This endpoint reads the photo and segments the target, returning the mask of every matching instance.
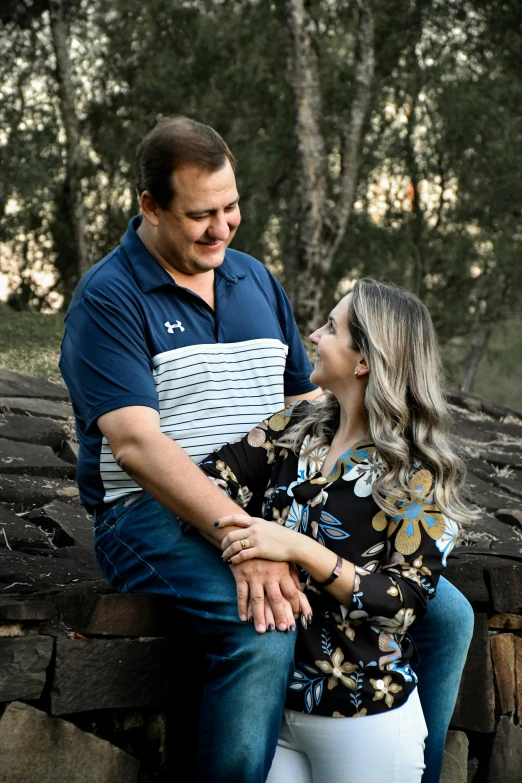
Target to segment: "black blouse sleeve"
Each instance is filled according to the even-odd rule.
[[[243,508],[247,506],[253,495],[263,494],[268,485],[274,464],[284,450],[275,445],[290,423],[293,414],[297,406],[304,403],[296,402],[259,424],[243,437],[218,449],[200,463],[200,467],[214,483],[225,491]]]
[[[392,633],[404,633],[414,620],[425,615],[428,600],[434,597],[437,583],[454,535],[455,525],[443,515],[434,499],[434,478],[429,470],[423,468],[415,470],[410,478],[410,491],[407,498],[396,502],[396,513],[393,517],[381,510],[372,520],[373,529],[387,532],[389,547],[387,557],[372,574],[357,566],[352,608],[358,617],[368,616],[373,624]]]

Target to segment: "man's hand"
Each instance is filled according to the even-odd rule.
[[[235,566],[231,569],[236,581],[238,601],[238,611],[240,620],[247,621],[250,602],[255,628],[260,633],[264,633],[270,623],[270,610],[273,616],[275,627],[280,631],[295,629],[294,617],[298,617],[300,611],[310,620],[311,608],[307,598],[298,586],[298,582],[288,563],[276,562],[258,559],[253,559]],[[265,617],[265,595],[269,606]]]

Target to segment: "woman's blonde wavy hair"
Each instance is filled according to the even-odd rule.
[[[372,493],[377,504],[387,513],[394,514],[393,502],[410,495],[409,478],[414,460],[418,459],[433,472],[435,479],[435,499],[443,513],[456,522],[467,523],[474,515],[460,500],[459,493],[464,481],[465,469],[451,442],[452,421],[442,389],[443,381],[436,335],[430,314],[418,297],[398,287],[366,278],[355,282],[348,312],[348,324],[352,340],[352,347],[363,355],[370,370],[365,395],[369,435],[388,470],[374,483]],[[333,393],[325,392],[325,401],[308,406],[306,415],[288,430],[280,444],[297,451],[306,434],[330,442],[339,424],[339,404]]]

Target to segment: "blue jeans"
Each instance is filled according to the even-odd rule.
[[[182,613],[190,635],[180,640],[183,664],[179,673],[180,680],[190,681],[194,647],[205,655],[205,668],[202,701],[200,711],[197,779],[199,783],[265,783],[277,745],[286,689],[293,669],[294,634],[276,631],[262,635],[256,633],[251,623],[241,623],[238,617],[235,581],[229,569],[221,560],[219,549],[205,540],[194,529],[183,535],[175,516],[144,492],[117,502],[95,521],[95,554],[106,579],[120,592],[170,595],[175,608]]]
[[[429,602],[427,614],[411,627],[411,636],[420,656],[417,665],[412,665],[419,679],[418,690],[429,734],[425,744],[425,759],[426,769],[422,779],[422,783],[439,783],[446,734],[454,709],[461,677],[473,631],[474,615],[471,606],[465,597],[442,576],[438,583],[436,597]]]

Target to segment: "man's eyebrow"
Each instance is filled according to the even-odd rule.
[[[190,217],[215,212],[217,209],[207,209],[203,208],[198,210],[191,210],[186,212],[185,214]],[[235,205],[239,203],[239,194],[236,199],[225,205],[225,209],[226,209]]]

